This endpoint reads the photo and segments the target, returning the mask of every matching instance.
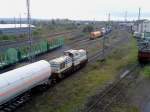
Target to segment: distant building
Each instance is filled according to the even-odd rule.
[[[139,20],[135,22],[133,29],[135,32],[143,33],[146,32],[150,32],[150,21],[148,20]]]
[[[0,24],[0,35],[14,35],[27,34],[28,30],[28,24]],[[35,27],[36,26],[31,25],[31,26],[32,31]]]

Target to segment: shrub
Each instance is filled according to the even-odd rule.
[[[150,66],[146,66],[143,71],[143,74],[148,77],[150,77]]]
[[[93,26],[89,25],[88,25],[83,28],[83,32],[89,33],[93,31],[94,30]]]

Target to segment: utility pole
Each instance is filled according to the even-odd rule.
[[[16,29],[16,18],[14,16],[14,23]]]
[[[96,22],[95,18],[92,20],[95,22],[93,22],[95,26]]]
[[[106,38],[104,34],[103,39],[103,48],[102,52],[103,54],[102,61],[105,61],[105,38]]]
[[[16,19],[14,15],[14,25],[15,33],[17,33],[19,32],[15,29],[17,29],[16,24]]]
[[[125,22],[127,22],[127,17],[128,13],[129,12],[125,11]]]
[[[141,18],[141,8],[139,8],[138,17],[138,22],[137,26],[138,28],[138,32],[141,33],[140,23],[139,22]]]
[[[141,18],[141,8],[139,8],[138,19],[139,21]]]
[[[110,22],[111,18],[111,14],[109,12],[108,17],[108,22]]]
[[[19,14],[20,20],[20,30],[22,26],[22,21],[21,14]]]
[[[30,8],[30,0],[27,0],[27,13],[28,27],[28,32],[29,46],[30,46],[29,49],[30,56],[29,56],[31,63],[32,61],[32,44],[31,31],[31,21]]]
[[[105,45],[106,41],[105,43],[106,35],[105,33],[103,36],[103,50],[102,48],[103,57],[101,61],[105,61]],[[108,26],[108,23],[110,26],[110,13],[108,13],[108,21],[106,21],[105,26],[105,31]]]

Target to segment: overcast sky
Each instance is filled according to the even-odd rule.
[[[138,12],[138,8],[141,7],[142,9],[142,15],[141,13],[142,18],[146,18],[150,19],[150,1],[148,0],[30,0],[31,2],[31,14],[33,18],[47,19],[58,18],[66,18],[76,20],[94,20],[92,19],[99,20],[105,20],[108,18],[107,16],[110,11],[111,15],[111,19],[117,20],[124,19],[125,13],[125,11],[128,11],[128,19],[137,19]],[[26,16],[26,0],[0,0],[1,5],[0,8],[0,18],[13,17],[19,17],[19,14],[21,14],[23,18],[24,17]]]

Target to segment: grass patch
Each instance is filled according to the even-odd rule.
[[[150,66],[145,66],[143,70],[141,71],[141,75],[142,74],[146,77],[150,78]]]
[[[10,40],[10,41],[18,39],[17,38],[17,36],[13,35],[0,35],[0,39],[1,41],[5,41],[8,40],[6,41]]]
[[[130,105],[130,106],[127,104],[118,104],[120,105],[116,105],[115,107],[112,107],[111,112],[140,112],[138,108],[134,106]]]
[[[88,65],[85,69],[63,81],[48,91],[37,97],[30,103],[29,104],[22,108],[21,112],[78,112],[84,107],[87,102],[89,97],[92,96],[107,83],[114,80],[118,71],[122,69],[122,67],[124,67],[132,63],[136,62],[137,49],[136,49],[134,40],[133,39],[130,43],[123,45],[112,53],[113,54],[109,56],[105,62],[103,62],[97,61],[96,63]]]

